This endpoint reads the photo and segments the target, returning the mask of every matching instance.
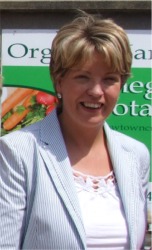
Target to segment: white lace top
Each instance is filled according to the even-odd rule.
[[[116,250],[129,249],[129,244],[127,228],[123,209],[118,188],[113,172],[106,176],[102,177],[98,177],[88,176],[74,170],[73,169],[73,173],[76,187],[84,224],[86,232],[87,249],[101,249]]]

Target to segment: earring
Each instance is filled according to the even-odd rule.
[[[58,100],[59,99],[63,98],[62,97],[60,93],[57,93]]]

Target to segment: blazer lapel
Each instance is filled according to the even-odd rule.
[[[139,199],[136,199],[136,197],[139,197],[139,189],[137,184],[138,178],[137,174],[136,169],[137,162],[133,153],[123,148],[119,139],[115,132],[111,130],[107,124],[104,125],[105,133],[107,138],[107,142],[110,155],[114,170],[122,201],[128,226],[129,235],[130,239],[130,245],[131,249],[136,249],[137,239],[137,233],[138,223],[139,213],[138,215],[139,207]]]
[[[56,187],[58,192],[62,199],[71,217],[72,218],[82,241],[82,245],[84,246],[84,249],[86,249],[85,242],[85,233],[83,223],[81,218],[81,214],[78,200],[73,180],[73,176],[71,167],[62,135],[59,124],[56,114],[56,110],[55,110],[41,122],[40,135],[42,146],[42,148],[40,148],[40,152],[45,162],[48,169],[50,175]],[[50,161],[53,163],[50,165]]]
[[[78,200],[73,182],[73,177],[71,167],[64,142],[55,110],[41,122],[40,135],[42,146],[40,152],[45,162],[48,169],[50,175],[56,187],[58,192],[62,199],[70,215],[73,220],[76,227],[81,240],[85,250],[86,248],[85,242],[86,238],[79,205]],[[113,132],[105,122],[104,128],[107,139],[107,144],[116,177],[124,209],[127,222],[129,235],[130,239],[130,249],[136,249],[136,242],[137,244],[136,234],[138,226],[138,222],[139,200],[135,198],[139,196],[138,184],[137,186],[138,176],[136,179],[136,166],[137,162],[133,153],[123,148],[119,140],[114,131]],[[50,161],[52,162],[50,167]]]

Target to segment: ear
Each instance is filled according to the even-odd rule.
[[[62,78],[60,76],[57,80],[56,85],[56,91],[60,93],[61,93],[61,84]]]

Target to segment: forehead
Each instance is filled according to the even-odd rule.
[[[80,60],[78,64],[74,65],[73,69],[79,70],[83,70],[85,71],[93,69],[101,70],[102,69],[106,69],[108,71],[113,71],[112,67],[109,65],[105,58],[105,56],[99,53],[95,52],[96,53],[92,53],[92,55],[81,59]]]
[[[78,64],[78,66],[82,65],[81,66],[86,64],[87,65],[95,63],[102,63],[106,65],[108,67],[114,70],[114,69],[119,68],[116,62],[117,61],[116,59],[116,55],[115,55],[112,53],[108,52],[108,53],[104,51],[100,51],[94,50],[95,51],[91,51],[91,53],[82,53],[84,54],[80,55]]]

